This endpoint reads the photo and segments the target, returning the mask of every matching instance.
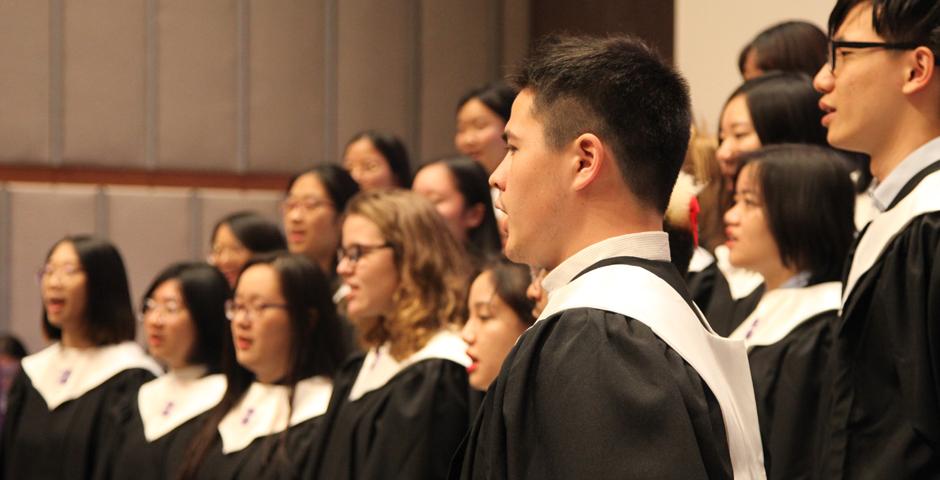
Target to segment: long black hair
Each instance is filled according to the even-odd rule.
[[[331,297],[328,279],[320,269],[304,256],[285,252],[257,255],[247,263],[243,272],[256,265],[269,265],[278,275],[281,291],[287,305],[292,340],[289,355],[288,370],[279,383],[290,387],[290,404],[293,405],[294,388],[298,381],[316,375],[332,377],[349,353],[348,346]],[[201,430],[194,436],[181,470],[181,479],[195,478],[202,462],[215,440],[218,425],[243,397],[254,380],[254,374],[236,361],[231,335],[226,335],[222,367],[228,381],[227,389],[220,403],[209,412]],[[286,428],[276,443],[267,454],[270,461],[276,455],[282,460],[286,458]]]
[[[225,303],[230,297],[230,290],[227,280],[217,269],[206,263],[198,262],[181,262],[172,264],[158,274],[147,289],[143,297],[142,305],[146,305],[146,300],[152,297],[154,291],[167,281],[174,280],[179,281],[183,301],[190,314],[196,333],[196,340],[187,360],[192,364],[204,364],[208,369],[208,373],[218,373],[221,369],[223,347],[230,333],[225,330],[228,325],[225,315]]]
[[[116,247],[106,240],[86,235],[65,236],[55,243],[46,255],[46,263],[56,248],[63,243],[71,243],[76,250],[81,267],[86,276],[86,287],[87,299],[85,317],[87,322],[84,326],[82,335],[95,346],[101,346],[134,340],[136,332],[136,321],[130,297],[126,271],[122,257]],[[45,308],[42,310],[42,324],[45,335],[50,339],[61,340],[62,330],[50,323]]]

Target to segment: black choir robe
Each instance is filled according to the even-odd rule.
[[[471,363],[465,353],[466,345],[455,333],[443,331],[432,338],[424,348],[401,362],[393,360],[386,346],[370,350],[365,357],[359,356],[350,361],[336,378],[334,396],[324,421],[326,432],[315,456],[318,462],[304,477],[335,480],[352,479],[372,480],[387,479],[405,479],[414,480],[446,478],[450,460],[469,426],[470,390],[466,368]]]
[[[728,438],[721,408],[714,394],[697,371],[647,325],[625,315],[592,308],[572,308],[540,319],[521,336],[486,395],[483,406],[452,465],[451,479],[613,479],[634,478],[731,479],[733,474]],[[667,282],[690,308],[692,302],[681,275],[670,262],[618,257],[598,262],[581,273],[579,277],[599,267],[622,264],[644,268]],[[749,397],[753,422],[751,438],[755,441],[749,466],[757,479],[763,474],[753,397]],[[646,292],[623,291],[642,303]],[[749,378],[744,369],[742,380],[749,396]],[[740,360],[746,362],[742,344]],[[698,318],[696,327],[706,328]],[[548,311],[554,298],[550,293]]]
[[[159,374],[160,368],[135,342],[79,350],[63,348],[57,343],[23,360],[23,368],[11,387],[8,410],[0,443],[0,478],[12,480],[27,479],[81,479],[106,478],[115,453],[120,445],[120,425],[114,422],[119,416],[114,410],[124,407],[136,394],[139,387]]]
[[[736,299],[733,295],[728,280],[722,272],[714,258],[706,259],[707,253],[700,253],[701,247],[698,248],[690,266],[690,270],[686,277],[687,286],[694,302],[704,314],[713,330],[721,336],[729,336],[755,308],[764,291],[762,284],[746,295]]]
[[[310,453],[321,434],[322,417],[329,403],[333,387],[329,379],[322,377],[314,377],[298,382],[295,388],[293,408],[289,409],[289,388],[284,386],[253,383],[240,402],[220,422],[215,441],[199,467],[196,478],[201,479],[226,480],[239,479],[287,479],[302,478],[301,473],[310,460]]]
[[[225,377],[221,374],[204,376],[206,368],[197,366],[170,372],[143,385],[133,400],[124,408],[114,410],[119,416],[115,423],[123,425],[121,442],[110,471],[109,478],[117,479],[152,480],[176,479],[191,441],[201,428],[207,412],[221,400],[226,388]]]
[[[823,456],[819,471],[820,478],[940,478],[940,192],[940,162],[936,162],[910,180],[887,210],[875,218],[861,233],[851,251],[841,316],[833,325],[832,388],[827,422],[823,425]]]
[[[754,385],[765,463],[769,479],[812,479],[815,458],[819,450],[818,425],[824,421],[825,408],[819,403],[828,380],[826,369],[830,347],[830,324],[837,317],[841,301],[841,282],[828,282],[806,287],[778,289],[767,293],[754,311],[729,338],[744,339],[748,346],[748,358]]]

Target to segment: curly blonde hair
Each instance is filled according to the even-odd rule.
[[[386,242],[393,246],[396,266],[400,276],[398,287],[393,296],[394,309],[392,314],[358,321],[359,341],[367,349],[389,342],[391,355],[401,361],[424,347],[431,337],[442,329],[456,327],[462,320],[470,268],[467,255],[462,245],[455,239],[434,207],[422,196],[407,190],[365,191],[356,195],[347,206],[346,215],[359,215],[374,223],[380,231]]]

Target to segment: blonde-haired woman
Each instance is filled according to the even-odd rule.
[[[315,478],[346,479],[428,479],[445,478],[450,459],[468,428],[468,386],[466,346],[456,328],[463,316],[468,269],[466,254],[431,204],[424,198],[410,191],[364,192],[351,199],[342,228],[342,243],[337,270],[350,290],[346,298],[347,315],[356,325],[366,355],[350,362],[336,378],[323,441],[316,453]]]

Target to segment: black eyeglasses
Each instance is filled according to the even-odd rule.
[[[919,45],[912,42],[871,42],[849,41],[830,40],[830,48],[828,62],[831,74],[835,72],[836,67],[837,49],[842,48],[864,49],[869,48],[879,48],[889,50],[894,50],[898,51],[916,49]]]
[[[393,244],[387,242],[379,245],[366,245],[354,244],[347,247],[341,247],[337,249],[337,260],[341,261],[345,259],[351,264],[355,264],[362,257],[376,250],[387,248],[396,248]]]

